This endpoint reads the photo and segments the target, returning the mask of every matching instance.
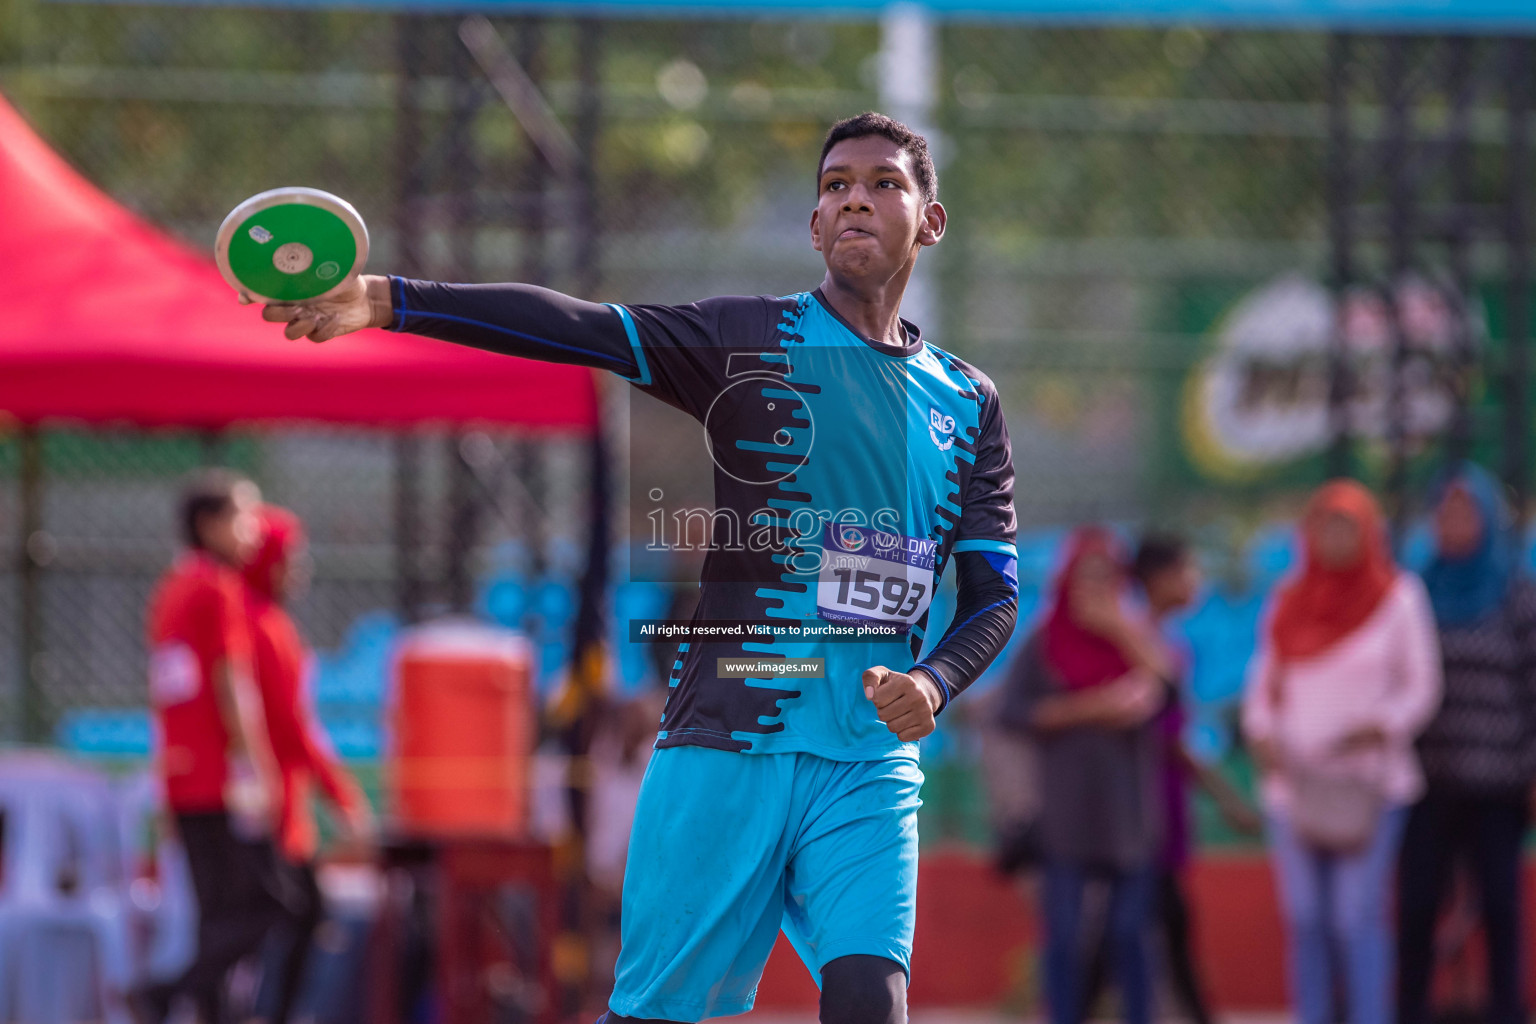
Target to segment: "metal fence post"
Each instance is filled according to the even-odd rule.
[[[479,192],[483,175],[473,128],[485,94],[471,55],[454,34],[445,33],[451,56],[453,98],[445,146],[452,280],[479,281],[480,271],[476,242],[484,214]],[[459,614],[470,611],[475,589],[470,559],[479,538],[481,504],[472,469],[462,454],[463,430],[456,430],[446,441],[446,461],[449,475],[448,508],[449,526],[443,570],[444,595],[450,610]]]
[[[1352,376],[1344,322],[1344,305],[1354,277],[1353,249],[1355,229],[1353,214],[1352,134],[1349,105],[1349,65],[1353,55],[1352,37],[1345,33],[1335,33],[1330,42],[1328,92],[1327,202],[1330,252],[1330,282],[1334,304],[1334,325],[1329,354],[1329,390],[1328,399],[1330,439],[1324,463],[1327,477],[1338,477],[1349,473],[1352,454],[1350,403],[1352,395]]]
[[[1390,372],[1385,413],[1388,463],[1385,485],[1386,508],[1395,540],[1400,540],[1408,515],[1407,486],[1408,435],[1406,382],[1408,343],[1398,297],[1412,266],[1414,235],[1414,174],[1410,162],[1415,153],[1409,136],[1412,100],[1408,78],[1408,39],[1400,35],[1388,39],[1382,87],[1386,116],[1385,135],[1380,146],[1381,168],[1388,190],[1388,269],[1382,295],[1385,305],[1390,336]]]
[[[1448,78],[1453,95],[1451,113],[1445,137],[1452,206],[1447,234],[1450,293],[1456,325],[1453,395],[1454,407],[1447,439],[1447,461],[1453,465],[1468,457],[1472,448],[1471,386],[1477,358],[1470,316],[1471,272],[1470,263],[1473,187],[1470,121],[1472,102],[1474,98],[1473,43],[1469,37],[1457,37],[1451,41]]]
[[[602,280],[596,165],[596,151],[600,138],[602,110],[601,95],[602,91],[601,72],[603,37],[603,23],[596,18],[581,18],[577,22],[578,107],[574,137],[581,154],[577,178],[577,200],[575,204],[576,236],[574,242],[575,257],[576,295],[593,298]]]
[[[1528,489],[1529,373],[1529,294],[1531,286],[1528,210],[1531,168],[1529,129],[1531,113],[1532,42],[1523,38],[1509,41],[1507,131],[1507,187],[1505,233],[1508,260],[1506,354],[1504,389],[1505,477],[1514,498],[1517,523],[1523,523]]]
[[[41,435],[35,426],[26,426],[19,433],[20,457],[20,499],[18,568],[20,585],[19,608],[20,692],[18,696],[18,717],[21,739],[25,742],[42,742],[45,738],[46,724],[43,715],[40,670],[43,651],[41,595],[42,564],[38,557],[38,538],[43,528],[42,508],[44,467]]]
[[[521,264],[525,282],[538,285],[547,285],[549,276],[548,257],[548,220],[545,196],[550,176],[549,162],[537,146],[530,145],[523,161],[520,203],[520,218],[523,230],[524,252]],[[544,77],[544,27],[541,18],[530,16],[521,23],[518,42],[519,58],[534,83],[542,89]]]
[[[420,35],[425,19],[402,13],[395,19],[398,71],[395,136],[395,168],[398,193],[395,211],[398,272],[413,277],[423,272],[420,196],[422,189],[422,131],[421,112],[422,42]],[[420,488],[421,441],[408,431],[397,436],[394,447],[395,473],[394,527],[396,604],[402,622],[409,624],[420,619],[424,599],[420,552],[423,523]]]

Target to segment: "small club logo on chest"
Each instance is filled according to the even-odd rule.
[[[934,407],[930,407],[929,420],[928,424],[930,437],[939,450],[945,451],[951,448],[954,442],[954,435],[956,423],[954,417],[946,415]]]

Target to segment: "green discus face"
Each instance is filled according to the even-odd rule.
[[[240,205],[222,225],[215,247],[221,270],[232,285],[253,299],[271,302],[299,302],[314,299],[333,290],[361,269],[367,254],[367,235],[360,218],[349,205],[335,197],[310,189],[284,189],[258,195]]]

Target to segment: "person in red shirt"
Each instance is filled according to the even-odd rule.
[[[271,799],[277,776],[251,671],[251,647],[244,591],[239,572],[259,543],[259,493],[252,482],[222,471],[207,471],[193,479],[181,498],[180,525],[187,548],[161,580],[151,600],[149,615],[149,694],[158,734],[158,762],[168,807],[187,856],[200,912],[195,960],[177,980],[138,991],[132,1004],[141,1020],[163,1021],[176,997],[189,995],[208,1024],[216,1020],[222,983],[230,967],[260,945],[281,909],[268,883],[261,850],[263,832],[271,829]]]
[[[284,883],[288,940],[275,985],[277,1000],[271,1024],[286,1024],[303,972],[313,935],[324,913],[314,865],[319,839],[310,801],[312,784],[316,782],[338,811],[342,827],[348,835],[359,840],[371,833],[371,816],[365,796],[333,754],[311,709],[306,683],[309,654],[284,604],[303,584],[301,555],[304,543],[302,523],[289,511],[267,504],[259,510],[264,539],[243,572],[256,678],[269,738],[280,776],[276,818],[277,869]]]

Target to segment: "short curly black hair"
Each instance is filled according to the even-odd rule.
[[[838,121],[830,128],[823,145],[817,171],[817,186],[820,187],[820,178],[828,153],[838,143],[846,140],[872,136],[884,137],[897,145],[911,157],[916,175],[919,192],[924,202],[932,202],[937,198],[938,188],[937,174],[925,137],[887,115],[871,111]]]

